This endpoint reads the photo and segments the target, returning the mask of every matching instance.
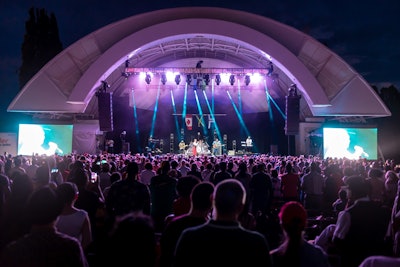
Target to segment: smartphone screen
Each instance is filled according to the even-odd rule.
[[[94,183],[97,181],[97,173],[96,172],[92,172],[91,175],[91,182]]]
[[[51,168],[51,173],[57,173],[58,171],[58,169],[57,168],[53,168],[52,170]]]

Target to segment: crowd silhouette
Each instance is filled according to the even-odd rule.
[[[86,266],[123,265],[160,267],[175,266],[224,266],[228,264],[252,266],[327,266],[338,267],[379,266],[382,261],[388,266],[398,266],[400,254],[400,167],[392,160],[377,160],[334,158],[322,159],[316,156],[272,155],[257,154],[241,156],[220,155],[216,156],[169,154],[162,155],[140,154],[115,154],[104,152],[100,154],[39,155],[27,156],[0,155],[0,266]]]

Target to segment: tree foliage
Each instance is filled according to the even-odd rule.
[[[32,7],[29,11],[29,19],[26,21],[25,26],[26,31],[24,36],[24,40],[21,48],[22,60],[22,64],[19,70],[19,84],[21,89],[48,61],[49,61],[59,53],[62,51],[63,47],[59,37],[59,32],[56,18],[54,14],[52,13],[48,15],[45,9],[40,9]]]

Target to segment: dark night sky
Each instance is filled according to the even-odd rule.
[[[2,96],[0,102],[0,111],[2,115],[18,91],[18,76],[17,71],[21,64],[21,47],[25,30],[25,22],[28,18],[28,11],[30,7],[45,8],[49,14],[54,13],[58,21],[60,37],[64,48],[97,29],[124,18],[152,10],[183,6],[215,6],[241,10],[265,16],[296,28],[312,36],[339,55],[369,82],[379,86],[394,84],[399,88],[400,82],[399,68],[400,58],[400,31],[399,22],[400,0],[387,0],[375,1],[371,0],[359,1],[330,0],[322,1],[313,0],[307,1],[290,0],[274,1],[267,0],[225,1],[216,0],[210,1],[181,1],[177,0],[167,1],[138,1],[118,0],[108,1],[78,0],[42,1],[0,0],[0,29],[2,33],[0,53],[0,78],[2,82]]]

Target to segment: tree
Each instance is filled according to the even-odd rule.
[[[29,10],[29,19],[26,21],[25,26],[26,32],[24,36],[24,41],[21,48],[22,56],[22,64],[19,70],[19,83],[21,88],[49,61],[60,52],[64,49],[59,37],[57,21],[53,13],[48,16],[46,10],[32,7]]]

